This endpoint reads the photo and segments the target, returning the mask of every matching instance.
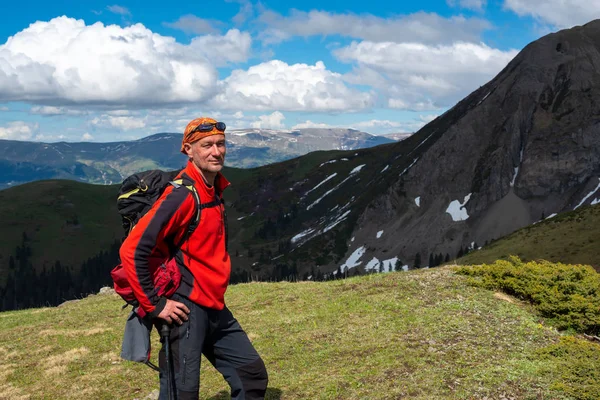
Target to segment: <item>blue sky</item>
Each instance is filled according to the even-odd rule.
[[[591,15],[600,15],[600,2],[551,0],[428,0],[416,2],[362,1],[331,2],[319,1],[286,2],[233,0],[163,2],[131,0],[108,3],[96,0],[51,2],[34,0],[27,2],[13,2],[0,14],[0,139],[54,141],[112,141],[136,139],[159,132],[181,132],[189,120],[205,114],[225,122],[231,128],[297,129],[307,127],[348,127],[375,134],[414,132],[496,75],[526,44],[550,32],[590,22]]]

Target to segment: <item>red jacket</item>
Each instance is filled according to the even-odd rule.
[[[186,175],[191,180],[199,195],[202,207],[199,225],[181,247],[181,254],[176,258],[182,274],[182,280],[177,292],[202,306],[220,310],[224,308],[224,296],[230,277],[231,263],[226,247],[226,229],[225,212],[221,193],[230,183],[219,173],[216,178],[214,186],[210,187],[206,184],[196,167],[189,161],[186,167],[179,176]],[[169,184],[163,194],[137,223],[123,243],[120,250],[120,257],[135,295],[144,311],[154,317],[160,313],[166,304],[166,299],[156,295],[151,273],[173,255],[171,253],[184,236],[196,210],[195,202],[192,192],[184,186],[177,188]]]

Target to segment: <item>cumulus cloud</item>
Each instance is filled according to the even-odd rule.
[[[212,33],[218,32],[217,27],[223,25],[221,21],[215,20],[202,19],[194,15],[189,14],[187,15],[181,16],[178,20],[172,23],[164,23],[165,26],[180,30],[187,33],[199,34]]]
[[[322,11],[314,11],[306,12],[293,10],[289,18],[268,10],[259,15],[259,20],[267,26],[263,33],[260,37],[267,43],[278,43],[293,36],[338,35],[371,41],[382,41],[419,42],[429,44],[447,44],[457,41],[479,41],[483,31],[491,28],[491,24],[486,20],[479,18],[468,18],[461,16],[454,16],[446,18],[434,13],[420,12],[408,15],[389,18],[383,18],[371,15],[339,14]]]
[[[316,111],[331,112],[335,111],[346,112],[361,110],[371,107],[374,101],[374,94],[363,92],[351,88],[344,84],[341,74],[328,71],[324,64],[319,61],[315,65],[299,64],[289,65],[283,61],[275,60],[253,66],[246,70],[234,70],[230,76],[221,82],[222,88],[220,94],[215,98],[217,108],[226,109],[249,110]]]
[[[225,62],[244,61],[248,55],[251,40],[249,34],[233,30],[222,36],[196,37],[188,46],[176,43],[175,38],[157,35],[139,23],[125,28],[113,25],[105,26],[100,22],[87,26],[83,20],[77,20],[62,16],[47,22],[36,22],[8,39],[6,43],[0,46],[0,101],[28,101],[53,105],[72,104],[126,105],[130,107],[151,106],[187,102],[203,102],[215,95],[218,75],[214,65],[215,58]]]
[[[334,55],[342,61],[356,64],[356,68],[344,78],[351,83],[371,85],[388,97],[388,107],[393,108],[417,110],[430,110],[452,105],[479,85],[483,84],[495,76],[517,54],[517,50],[503,51],[491,48],[482,43],[478,44],[462,42],[446,45],[429,46],[424,44],[413,43],[373,42],[354,42],[348,46],[334,51]]]
[[[566,28],[586,23],[600,14],[600,2],[585,0],[504,0],[504,8],[512,11],[521,16],[531,16],[544,23],[549,24],[557,28]]]
[[[83,134],[81,138],[82,141],[92,141],[94,139],[92,135],[86,132],[86,133]]]
[[[139,129],[146,128],[148,121],[146,117],[122,116],[113,116],[108,114],[93,118],[90,122],[90,124],[95,126],[102,127],[109,127],[116,128],[122,131],[126,131]]]
[[[39,128],[39,123],[30,123],[22,121],[13,121],[15,122],[10,122],[4,127],[0,126],[0,139],[17,140],[28,140],[32,138],[33,134],[37,132]]]
[[[282,121],[286,118],[280,111],[276,111],[269,115],[263,115],[259,116],[259,121],[252,122],[252,128],[261,129],[281,129],[285,127]]]
[[[245,32],[241,32],[235,28],[227,32],[224,36],[216,35],[208,35],[194,38],[190,45],[191,50],[195,51],[201,54],[215,66],[224,66],[230,63],[243,62],[248,59],[251,46],[252,40],[249,34]]]
[[[447,4],[452,7],[459,7],[476,11],[483,11],[487,4],[487,0],[446,0]]]

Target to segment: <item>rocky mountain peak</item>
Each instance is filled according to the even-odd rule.
[[[600,19],[588,24],[548,35],[528,45],[491,81],[472,93],[451,109],[415,134],[419,142],[408,156],[414,164],[384,193],[377,197],[361,216],[355,230],[356,241],[371,249],[364,257],[379,256],[383,250],[408,260],[420,251],[425,258],[429,253],[456,254],[458,250],[474,242],[481,244],[504,235],[554,213],[571,210],[582,204],[588,204],[600,195],[600,104],[597,100],[600,96]],[[374,240],[374,232],[381,230],[395,232],[393,236]],[[348,254],[357,246],[351,244]]]

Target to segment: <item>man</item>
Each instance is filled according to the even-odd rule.
[[[227,237],[224,205],[220,194],[230,184],[221,173],[226,153],[225,124],[210,118],[199,118],[191,121],[185,128],[181,150],[189,159],[186,167],[179,175],[187,185],[192,184],[199,195],[202,209],[200,222],[186,240],[187,227],[194,218],[197,211],[193,192],[184,186],[168,186],[164,193],[139,221],[123,243],[120,253],[122,263],[140,306],[158,323],[172,324],[170,342],[178,400],[198,399],[201,353],[205,356],[225,378],[230,385],[232,399],[264,399],[268,379],[265,365],[239,324],[225,305],[224,296],[230,277],[230,260],[226,246]],[[176,258],[182,274],[181,284],[171,299],[157,297],[150,272],[172,255],[173,249],[184,239]],[[168,392],[166,363],[164,347],[159,354],[160,376],[160,399],[166,399]]]

